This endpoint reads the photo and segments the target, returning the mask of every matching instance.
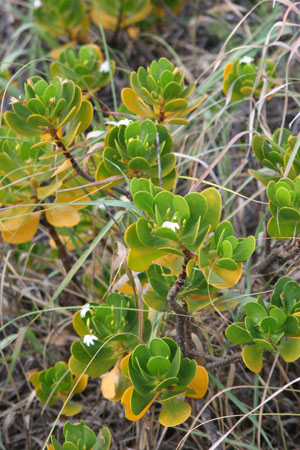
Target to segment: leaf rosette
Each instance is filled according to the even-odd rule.
[[[96,0],[96,3],[93,8],[91,13],[93,21],[99,26],[99,18],[100,16],[102,27],[115,31],[118,26],[122,29],[127,29],[133,25],[141,21],[149,15],[151,11],[151,5],[150,0],[135,0],[134,2],[131,0],[116,0],[112,1],[108,0]]]
[[[106,303],[100,305],[91,303],[83,317],[82,311],[78,311],[74,316],[73,321],[73,325],[75,330],[81,338],[79,342],[74,342],[71,347],[71,351],[72,355],[69,361],[69,368],[76,376],[82,373],[86,373],[94,377],[98,377],[109,371],[117,362],[120,357],[129,353],[138,343],[138,324],[136,308],[132,300],[119,294],[112,293],[108,297]],[[151,324],[145,315],[143,326],[143,337],[144,341],[148,341],[151,330]],[[85,338],[91,336],[91,340]]]
[[[124,375],[130,379],[132,386],[127,389],[123,395],[122,402],[125,407],[126,413],[126,418],[133,421],[138,420],[143,416],[151,405],[156,399],[163,404],[161,412],[159,416],[159,422],[165,426],[175,426],[187,420],[191,413],[191,408],[187,403],[177,398],[183,395],[195,398],[201,398],[205,395],[208,385],[208,376],[206,370],[201,366],[197,366],[196,361],[187,358],[183,358],[181,351],[177,344],[171,339],[166,337],[161,339],[155,338],[150,341],[149,346],[142,344],[138,345],[131,354],[122,361],[121,366]]]
[[[67,399],[72,390],[72,395],[84,391],[87,385],[88,377],[87,375],[80,375],[79,377],[75,377],[69,372],[67,364],[64,362],[57,362],[54,366],[46,370],[31,373],[28,378],[34,387],[37,396],[42,404],[46,403],[50,406],[61,400],[64,402],[64,407],[61,413],[67,416],[71,416],[80,413],[83,407],[79,404],[74,403]]]
[[[243,239],[238,239],[232,236],[233,229],[229,222],[219,223],[222,205],[220,193],[215,189],[209,188],[199,193],[191,193],[183,197],[155,187],[147,180],[134,178],[131,183],[131,191],[134,204],[144,212],[146,217],[140,217],[137,222],[130,225],[125,234],[125,241],[129,248],[128,261],[128,267],[136,271],[148,270],[153,262],[172,268],[175,260],[165,256],[174,255],[180,258],[178,267],[182,266],[184,256],[197,261],[199,266],[208,284],[218,288],[225,288],[230,287],[237,283],[241,275],[241,262],[249,258],[254,251],[255,241],[253,236]]]
[[[201,104],[205,97],[189,103],[188,98],[195,88],[196,82],[185,87],[184,74],[179,68],[174,66],[167,58],[161,58],[157,61],[153,61],[147,69],[140,67],[137,72],[132,72],[130,78],[131,88],[124,88],[121,94],[124,105],[134,114],[144,117],[153,119],[160,123],[165,123],[188,124],[187,120],[182,118]]]
[[[46,32],[55,37],[60,36],[67,36],[72,40],[77,38],[80,39],[86,34],[90,26],[86,11],[85,2],[78,0],[41,0],[41,5],[35,9],[35,17],[37,22]]]
[[[130,178],[137,177],[146,177],[152,180],[155,185],[159,186],[160,182],[159,178],[158,157],[159,152],[162,186],[167,189],[173,189],[176,179],[176,172],[175,168],[176,158],[172,151],[172,139],[166,127],[160,125],[156,125],[150,120],[146,120],[140,123],[135,121],[127,126],[123,125],[115,126],[107,133],[105,140],[104,149],[102,155],[102,160],[98,166],[95,179],[100,180],[108,178],[114,175],[125,175]]]
[[[92,103],[82,100],[81,88],[72,81],[55,77],[49,83],[39,76],[33,76],[25,85],[25,96],[23,100],[17,100],[11,104],[13,111],[9,111],[4,114],[7,125],[19,135],[25,137],[29,137],[38,136],[46,141],[57,141],[58,137],[66,148],[70,146],[75,137],[87,129],[91,122],[93,113]]]
[[[270,180],[277,181],[284,176],[284,174],[297,140],[297,137],[292,135],[289,129],[278,129],[273,133],[271,142],[266,137],[259,135],[254,135],[252,142],[252,148],[256,157],[260,163],[268,169],[271,169],[272,172],[263,170],[249,170],[253,177],[265,184],[266,186]],[[300,174],[300,146],[296,153],[291,167],[287,177],[293,180]]]
[[[82,420],[80,423],[72,424],[69,421],[64,424],[63,430],[63,434],[65,439],[63,446],[59,444],[59,443],[54,436],[51,436],[51,444],[47,444],[47,450],[109,450],[111,442],[111,438],[109,429],[106,426],[99,430],[98,436],[87,426],[86,426]]]
[[[243,57],[227,64],[224,69],[223,88],[224,95],[227,95],[230,89],[232,89],[231,98],[232,101],[238,100],[249,97],[251,95],[258,97],[260,96],[264,81],[262,77],[257,81],[258,74],[262,64],[261,59],[257,65],[253,62],[253,58],[249,57]],[[266,59],[264,70],[267,77],[275,79],[276,77],[276,68],[275,64],[271,59]],[[267,80],[267,90],[269,91],[274,86],[274,82]]]
[[[263,364],[263,353],[265,350],[273,353],[278,350],[283,359],[287,362],[292,362],[297,360],[300,356],[300,285],[287,277],[282,277],[276,284],[270,302],[267,307],[259,295],[257,302],[248,302],[245,306],[245,312],[246,316],[244,322],[237,322],[229,326],[226,330],[226,337],[235,344],[247,344],[253,341],[254,345],[246,345],[243,349],[243,359],[247,367],[254,372],[260,372]]]
[[[94,44],[88,44],[80,47],[77,51],[71,46],[67,47],[59,56],[58,61],[53,62],[50,66],[50,72],[53,77],[58,76],[64,79],[72,80],[84,91],[89,91],[96,92],[110,82],[110,72],[108,62],[104,61],[103,55],[99,47]],[[115,67],[115,63],[111,59],[110,63],[112,75],[114,73]]]
[[[300,175],[293,180],[286,178],[281,178],[278,182],[270,181],[267,188],[267,193],[269,201],[269,206],[272,216],[268,223],[267,228],[269,235],[275,239],[280,240],[285,240],[298,235],[300,232]]]

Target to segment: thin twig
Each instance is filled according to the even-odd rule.
[[[169,291],[167,297],[167,303],[176,314],[176,338],[177,342],[181,349],[183,355],[186,356],[185,342],[185,338],[184,325],[188,312],[178,304],[176,299],[179,292],[185,282],[187,277],[186,268],[187,264],[191,258],[190,254],[186,251],[184,254],[184,261],[182,267],[182,272],[178,276],[176,281]]]
[[[209,370],[222,366],[232,363],[233,361],[240,360],[242,356],[242,354],[243,353],[239,352],[226,358],[219,358],[219,361],[213,362],[206,365],[205,368]]]
[[[50,128],[52,129],[49,129],[49,132],[54,139],[57,146],[59,148],[63,151],[65,158],[71,162],[72,166],[78,175],[79,175],[87,180],[91,182],[95,181],[94,177],[93,177],[87,173],[82,169],[81,168],[70,152],[65,146],[57,134],[57,132],[54,128]]]

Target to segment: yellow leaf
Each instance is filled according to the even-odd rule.
[[[39,388],[40,384],[39,380],[39,376],[40,372],[36,371],[38,372],[32,372],[28,377],[28,381],[32,384],[36,391]]]
[[[65,205],[63,206],[55,206],[50,208],[52,209],[47,209],[45,213],[47,221],[52,225],[58,227],[72,227],[76,225],[80,222],[80,215],[76,209],[71,206]]]
[[[120,366],[121,371],[125,377],[129,378],[129,362],[130,354],[129,354],[124,357],[123,357],[121,361]]]
[[[203,268],[200,268],[206,279],[208,283],[215,287],[219,289],[226,289],[231,287],[237,284],[241,276],[242,272],[242,263],[239,261],[237,270],[230,270],[223,268],[218,267],[213,263],[210,265]],[[213,279],[214,273],[219,278],[224,282],[214,282]]]
[[[120,369],[115,366],[111,371],[107,373],[102,377],[101,388],[102,395],[107,399],[111,401],[116,401],[120,400],[120,398],[116,399],[116,384],[118,383],[118,379],[120,375]]]
[[[203,367],[199,365],[197,367],[196,374],[194,378],[187,387],[195,390],[195,394],[184,394],[188,397],[197,398],[201,398],[206,394],[209,380],[207,372],[204,367]]]
[[[67,159],[58,167],[52,175],[52,177],[54,177],[59,174],[63,172],[68,169],[72,168],[72,164],[70,160],[68,159]]]
[[[80,393],[84,391],[86,388],[88,381],[88,376],[87,374],[83,374],[75,377],[72,384],[72,389],[75,384],[76,386],[74,390],[72,394],[75,395],[76,393]],[[79,380],[78,384],[76,385],[76,384],[78,380]]]
[[[191,406],[185,402],[175,398],[164,402],[161,412],[159,416],[159,420],[160,424],[166,427],[173,427],[178,425],[186,421],[191,413]]]
[[[71,416],[75,415],[81,412],[82,408],[82,405],[76,403],[68,402],[67,402],[64,407],[62,411],[62,414],[68,417]]]
[[[85,335],[90,333],[89,329],[84,323],[82,320],[81,315],[81,311],[79,310],[74,314],[73,319],[73,327],[78,335],[81,337],[82,337]]]
[[[35,212],[30,215],[24,222],[24,223],[15,229],[16,230],[3,232],[2,233],[3,240],[12,244],[18,244],[25,243],[29,241],[33,238],[37,231],[39,225],[40,217],[41,212]]]
[[[58,190],[62,183],[63,182],[56,179],[48,185],[46,186],[42,186],[37,189],[37,195],[39,200],[43,200],[45,198],[53,194]]]
[[[231,62],[227,64],[226,65],[224,68],[224,78],[226,79],[231,72],[232,74],[233,68],[233,63]]]
[[[121,400],[122,397],[125,391],[131,383],[122,373],[120,367],[120,358],[112,370],[103,376],[101,386],[101,391],[104,397],[111,401],[115,402]]]
[[[136,92],[132,89],[128,88],[124,88],[121,93],[122,100],[125,106],[134,114],[145,117],[154,118],[155,116],[154,112],[141,100]]]
[[[167,276],[171,276],[178,275],[182,270],[183,257],[178,255],[172,255],[168,254],[168,255],[163,256],[155,260],[156,263],[163,266],[167,267],[172,270],[171,271]]]
[[[19,206],[8,207],[0,210],[0,231],[4,232],[13,231],[15,230],[25,222],[29,216],[28,215],[34,210],[35,206],[27,206],[17,205]]]

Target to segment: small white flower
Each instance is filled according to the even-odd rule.
[[[9,102],[9,104],[13,104],[18,102],[19,100],[18,99],[14,97],[10,97]]]
[[[179,224],[175,222],[165,221],[162,225],[162,227],[168,228],[175,232],[180,229],[180,225]]]
[[[107,61],[107,60],[103,62],[100,67],[99,70],[100,73],[109,73],[110,70],[109,61]]]
[[[41,0],[34,0],[34,1],[33,5],[34,9],[39,8],[41,5]]]
[[[80,316],[83,318],[84,318],[87,312],[90,311],[90,305],[83,305],[80,312]]]
[[[244,56],[240,61],[239,63],[244,63],[248,64],[252,62],[254,59],[254,58],[248,56]]]
[[[119,121],[107,121],[106,123],[111,125],[115,125],[118,126],[123,125],[127,126],[132,123],[132,120],[126,118],[124,119],[123,119]]]
[[[91,335],[85,335],[83,338],[83,343],[87,346],[89,347],[90,345],[94,345],[94,341],[97,341],[98,340],[97,336]]]

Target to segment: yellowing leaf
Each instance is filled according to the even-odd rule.
[[[62,206],[55,206],[50,208],[52,209],[47,209],[45,213],[47,221],[52,225],[58,227],[72,227],[76,225],[80,222],[80,215],[77,210],[73,207],[66,205]]]
[[[134,114],[145,117],[153,118],[156,116],[155,115],[147,105],[139,98],[137,93],[132,89],[128,88],[124,88],[121,93],[122,100],[125,106]]]
[[[185,402],[175,398],[175,399],[168,400],[164,402],[161,412],[159,416],[159,420],[160,424],[166,427],[171,427],[179,425],[187,420],[191,413],[191,406]]]
[[[206,394],[209,380],[207,372],[204,367],[198,365],[196,370],[196,374],[194,378],[188,386],[188,388],[194,389],[196,392],[193,394],[185,394],[186,396],[194,398],[201,398]]]
[[[33,238],[37,231],[39,225],[40,217],[41,212],[35,212],[30,215],[24,222],[21,226],[17,227],[15,230],[11,231],[2,232],[3,240],[12,244],[18,244],[25,243],[29,241]]]
[[[82,405],[76,403],[68,402],[67,402],[62,411],[62,414],[68,417],[71,416],[75,415],[81,412],[82,408]]]
[[[34,210],[35,206],[24,206],[21,205],[0,209],[0,231],[5,232],[16,230],[20,226],[26,221],[29,216],[27,215]]]
[[[52,177],[54,177],[59,174],[63,172],[68,169],[72,168],[72,164],[70,160],[68,159],[67,159],[58,167],[52,175]]]
[[[129,378],[129,362],[130,354],[129,354],[124,357],[123,357],[121,361],[120,366],[121,371],[125,377]]]
[[[224,69],[224,78],[228,78],[227,77],[231,72],[232,74],[233,68],[233,63],[231,62],[227,64],[226,65]]]
[[[157,259],[154,261],[158,264],[167,267],[171,270],[170,274],[167,275],[170,276],[178,275],[182,270],[183,257],[178,255],[172,255],[168,254]]]
[[[76,385],[75,389],[73,390],[72,394],[75,395],[76,393],[80,393],[84,391],[86,388],[88,381],[88,376],[87,374],[83,374],[75,377],[72,384],[72,388]],[[76,386],[77,381],[78,381],[78,384]],[[78,380],[79,379],[79,382]]]
[[[242,353],[242,357],[245,364],[251,371],[255,373],[259,373],[262,369],[263,357],[263,347],[260,346],[256,344],[254,345],[247,345],[243,348]]]
[[[209,284],[219,289],[226,289],[231,287],[238,283],[242,273],[242,263],[239,261],[237,270],[230,270],[223,268],[218,267],[213,263],[203,268],[200,268],[206,279]]]
[[[81,311],[79,310],[74,314],[73,319],[73,326],[77,334],[81,337],[82,337],[85,335],[90,333],[88,328],[84,323],[82,320],[81,315]]]
[[[119,396],[117,395],[116,388],[118,384],[120,377],[120,368],[119,364],[116,364],[113,369],[102,377],[101,388],[102,395],[107,399],[111,401],[119,401],[123,395]]]

